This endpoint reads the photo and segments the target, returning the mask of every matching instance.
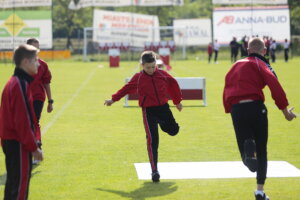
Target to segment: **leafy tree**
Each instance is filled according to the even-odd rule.
[[[75,31],[75,30],[85,28],[83,27],[91,26],[92,24],[92,8],[88,8],[77,10],[70,10],[68,7],[70,0],[53,0],[53,20],[54,38],[57,37],[63,37],[67,38],[66,48],[70,48],[72,46],[71,39],[72,35],[74,35]]]

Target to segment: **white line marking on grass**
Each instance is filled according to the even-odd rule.
[[[42,135],[44,135],[52,126],[56,121],[70,105],[78,95],[81,91],[87,84],[91,79],[95,73],[95,72],[97,69],[98,68],[94,68],[89,74],[87,78],[80,86],[73,95],[62,107],[52,118],[44,127],[42,130]]]
[[[217,161],[215,162],[166,162],[158,163],[158,168],[160,173],[161,179],[210,179],[233,178],[253,178],[257,175],[249,171],[244,165],[241,161]],[[267,177],[300,177],[300,170],[296,167],[285,161],[268,161],[268,168]],[[142,180],[146,180],[151,179],[151,168],[149,163],[135,163],[134,165],[137,171],[138,179]]]

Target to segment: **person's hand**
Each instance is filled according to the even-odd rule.
[[[179,112],[181,111],[183,107],[181,103],[180,103],[176,105],[176,109],[177,108]]]
[[[109,106],[110,106],[115,102],[112,100],[105,100],[104,105]]]
[[[35,160],[42,161],[43,159],[43,153],[41,149],[39,148],[37,148],[37,150],[33,152],[32,151],[32,155],[34,159]]]
[[[51,113],[53,109],[53,104],[52,103],[48,103],[47,110],[48,113]]]
[[[286,119],[286,120],[290,121],[294,119],[295,117],[296,119],[296,115],[291,111],[294,109],[293,107],[289,109],[287,108],[283,109],[282,111]]]

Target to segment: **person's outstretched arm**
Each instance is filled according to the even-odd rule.
[[[135,74],[127,84],[122,87],[119,91],[112,95],[112,99],[108,100],[105,100],[104,105],[109,106],[110,106],[115,102],[119,100],[126,95],[131,93],[137,90],[137,85],[138,77],[141,75],[138,73],[136,74]]]

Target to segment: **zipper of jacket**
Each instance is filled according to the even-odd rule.
[[[159,105],[161,105],[158,95],[156,88],[156,86],[154,82],[153,76],[150,78],[152,78],[152,82],[154,87],[155,92]]]
[[[141,104],[141,108],[143,106],[146,99],[146,97],[145,95]]]

